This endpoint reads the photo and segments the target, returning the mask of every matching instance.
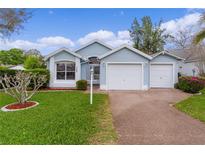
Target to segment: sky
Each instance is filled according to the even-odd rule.
[[[139,20],[144,16],[150,16],[153,22],[153,23],[157,23],[161,20],[164,20],[161,27],[166,29],[166,32],[176,36],[176,32],[181,29],[187,29],[194,26],[196,30],[201,29],[198,23],[201,13],[205,10],[201,9],[30,9],[33,13],[32,18],[28,20],[28,22],[24,24],[24,29],[20,31],[19,35],[14,34],[8,39],[4,40],[0,40],[0,49],[21,48],[25,50],[32,49],[38,49],[44,55],[45,55],[61,47],[66,47],[74,50],[80,46],[85,44],[90,41],[94,39],[98,39],[103,41],[108,44],[114,47],[120,46],[120,45],[125,43],[132,44],[128,31],[130,27],[132,22],[135,17]]]

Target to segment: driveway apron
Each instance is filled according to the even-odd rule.
[[[188,98],[190,95],[175,89],[151,89],[147,91],[110,91],[109,94],[114,122],[114,125],[119,135],[118,144],[205,144],[205,124],[179,111],[172,106],[175,103],[184,99]]]

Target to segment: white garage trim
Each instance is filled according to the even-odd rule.
[[[117,64],[121,65],[120,64],[122,65],[125,64],[130,65],[128,64],[132,65],[130,64],[137,65],[141,65],[142,72],[141,81],[141,89],[144,90],[145,89],[144,86],[144,63],[142,62],[106,62],[106,73],[105,71],[106,75],[106,79],[105,84],[106,82],[105,88],[106,90],[110,90],[108,88],[108,65]]]
[[[173,70],[172,68],[173,71],[172,72],[173,76],[172,74],[173,81],[172,85],[173,84],[172,88],[174,88],[175,80],[175,63],[171,62],[150,62],[150,67],[149,71],[150,75],[149,80],[150,86],[152,89],[151,84],[151,75],[152,77],[151,70],[151,65],[156,65],[154,64],[159,65],[164,65],[162,64],[167,65],[172,65]]]

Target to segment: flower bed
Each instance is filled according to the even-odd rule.
[[[5,112],[9,111],[13,111],[22,110],[34,107],[38,105],[38,102],[30,101],[31,102],[21,103],[13,103],[5,106],[0,109],[3,111],[7,111]]]
[[[205,87],[205,79],[203,78],[198,77],[182,76],[184,77],[180,77],[179,80],[179,81],[176,87],[177,87],[177,88],[189,93],[197,93]]]

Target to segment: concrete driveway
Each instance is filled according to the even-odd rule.
[[[190,95],[174,89],[153,89],[146,91],[110,91],[109,94],[113,116],[114,121],[114,125],[119,135],[119,139],[118,144],[205,144],[205,124],[188,116],[174,108],[171,104],[173,104],[190,96]]]

